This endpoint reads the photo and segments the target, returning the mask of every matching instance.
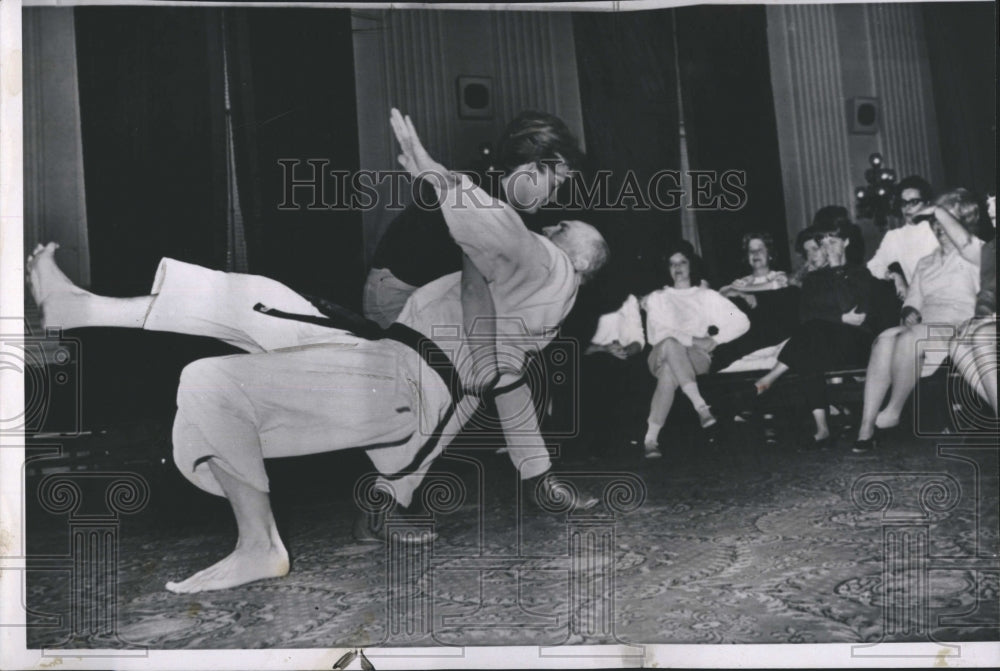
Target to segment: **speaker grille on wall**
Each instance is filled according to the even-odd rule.
[[[465,119],[491,119],[494,115],[494,107],[492,91],[492,78],[486,77],[460,76],[457,80],[457,90],[459,117]]]
[[[869,97],[858,97],[848,99],[848,106],[847,115],[850,134],[874,134],[878,132],[880,120],[880,106],[877,98]]]

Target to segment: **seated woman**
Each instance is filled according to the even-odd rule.
[[[973,316],[979,284],[979,267],[964,258],[939,221],[945,217],[952,218],[962,232],[962,243],[968,247],[971,254],[978,260],[983,242],[973,234],[979,219],[978,205],[968,191],[960,189],[944,194],[937,199],[934,207],[924,211],[926,216],[935,217],[931,225],[939,243],[939,247],[916,263],[901,313],[901,324],[883,331],[874,342],[866,379],[862,417],[854,452],[867,452],[873,448],[875,428],[888,429],[898,425],[903,407],[916,383],[918,370],[922,378],[933,374],[944,357],[929,358],[923,349],[933,327],[959,325]],[[880,413],[880,408],[891,386],[890,401]]]
[[[803,258],[804,262],[789,278],[789,285],[801,287],[805,277],[811,272],[827,265],[826,253],[822,246],[819,242],[815,226],[808,226],[797,235],[795,246],[796,250]]]
[[[932,200],[931,186],[922,178],[916,175],[911,175],[901,180],[896,187],[895,194],[896,200],[903,223],[899,227],[886,232],[875,253],[867,264],[867,268],[875,278],[892,281],[901,300],[905,297],[908,283],[912,280],[918,261],[936,249],[938,243],[926,219],[918,219],[914,216]]]
[[[990,404],[995,418],[998,414],[997,379],[998,338],[996,300],[997,285],[996,270],[996,239],[994,229],[994,237],[983,246],[978,261],[980,276],[980,286],[972,319],[960,325],[957,335],[953,340],[950,354],[954,365],[976,392]],[[936,212],[935,216],[966,261],[975,262],[974,249],[977,245],[967,235],[959,221],[952,219],[948,211]],[[996,224],[996,197],[993,193],[987,200],[988,215],[995,230]]]
[[[739,297],[743,299],[751,309],[756,306],[753,293],[783,288],[788,286],[788,278],[784,271],[773,270],[769,267],[774,260],[772,252],[773,246],[773,239],[770,234],[752,232],[744,235],[742,241],[743,252],[751,271],[750,275],[736,279],[730,284],[719,289],[719,293],[730,299]]]
[[[742,245],[751,273],[720,289],[719,293],[731,300],[748,315],[751,327],[744,335],[715,349],[713,353],[711,371],[719,371],[746,355],[766,347],[777,345],[787,338],[797,323],[798,288],[790,287],[786,272],[770,269],[774,259],[772,252],[774,245],[772,235],[761,232],[750,232],[743,237]]]
[[[649,371],[658,379],[652,399],[644,442],[646,458],[656,458],[663,455],[658,448],[658,437],[672,406],[677,388],[691,400],[703,428],[711,427],[716,421],[698,389],[695,376],[709,372],[713,351],[717,345],[733,340],[749,330],[749,320],[733,303],[717,292],[701,286],[701,261],[688,242],[681,240],[672,246],[669,256],[669,282],[667,286],[646,296],[641,303],[647,314],[647,340],[653,347],[648,358]]]
[[[780,352],[776,366],[754,384],[758,394],[765,392],[785,371],[794,370],[802,376],[806,400],[815,420],[814,446],[826,446],[830,438],[827,416],[827,406],[824,372],[841,368],[861,366],[867,361],[873,335],[866,324],[872,285],[871,274],[863,267],[845,263],[850,231],[845,225],[834,225],[829,230],[817,229],[818,241],[826,252],[828,265],[805,275],[800,298],[800,323]]]

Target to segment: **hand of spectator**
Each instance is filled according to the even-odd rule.
[[[606,347],[606,351],[613,356],[621,360],[625,360],[628,356],[626,349],[617,341],[615,341]]]
[[[696,337],[692,338],[692,345],[709,353],[710,353],[716,348],[717,344],[713,337]]]
[[[758,302],[756,297],[751,293],[745,292],[741,292],[740,296],[745,302],[749,308],[753,309],[757,307]]]
[[[857,312],[857,308],[856,306],[848,312],[842,315],[842,322],[849,325],[860,326],[866,320],[866,314]]]
[[[454,175],[447,171],[444,166],[431,158],[423,146],[412,122],[408,115],[404,117],[397,108],[392,108],[390,116],[390,123],[402,151],[398,158],[399,163],[416,179],[431,174],[438,176],[434,181],[434,185],[448,187],[457,183]]]
[[[901,313],[901,322],[903,326],[914,326],[922,322],[922,314],[915,308],[911,306],[904,306]]]
[[[901,300],[905,299],[908,289],[908,284],[903,276],[897,273],[889,272],[886,278],[892,280],[895,286],[897,297]]]

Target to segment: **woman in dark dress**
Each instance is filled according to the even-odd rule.
[[[800,324],[780,352],[776,366],[754,384],[758,394],[764,393],[782,375],[791,369],[802,377],[805,397],[815,422],[814,445],[824,447],[830,440],[824,372],[833,370],[862,367],[867,363],[873,337],[868,321],[871,302],[872,277],[865,267],[846,263],[846,250],[849,244],[850,231],[843,224],[817,228],[818,240],[826,252],[828,264],[806,275],[803,281],[800,302]]]

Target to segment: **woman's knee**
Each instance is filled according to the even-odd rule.
[[[661,388],[674,388],[678,386],[677,378],[669,364],[664,364],[656,371],[657,386]]]

